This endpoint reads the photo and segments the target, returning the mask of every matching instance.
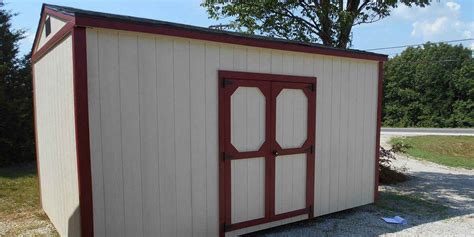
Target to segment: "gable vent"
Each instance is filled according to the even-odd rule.
[[[47,17],[46,21],[45,22],[45,36],[48,37],[50,35],[51,31],[51,24],[50,17]]]

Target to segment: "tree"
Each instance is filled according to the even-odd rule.
[[[437,44],[427,43],[422,47],[408,48],[399,55],[389,60],[385,66],[383,112],[383,125],[395,127],[474,127],[474,62],[471,56],[471,50],[460,45],[454,46],[447,44]]]
[[[30,59],[29,55],[22,58],[18,57],[19,51],[18,44],[20,40],[24,38],[24,30],[12,30],[11,19],[15,15],[4,9],[0,3],[0,105],[0,166],[32,161],[34,152],[33,126],[32,117],[32,99],[31,72]]]
[[[353,26],[375,22],[390,15],[391,10],[402,4],[409,6],[417,6],[424,7],[430,4],[431,0],[317,0],[278,0],[244,1],[212,0],[208,0],[201,4],[207,8],[209,17],[217,20],[229,17],[233,19],[227,27],[235,30],[252,34],[256,33],[269,36],[301,41],[306,42],[321,42],[325,45],[340,48],[346,48],[350,46],[351,40],[351,33]]]

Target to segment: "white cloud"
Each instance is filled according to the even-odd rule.
[[[412,36],[420,36],[418,35],[429,37],[435,36],[436,35],[445,33],[447,29],[448,31],[447,24],[449,23],[449,19],[446,17],[441,17],[436,19],[432,22],[428,21],[417,21],[413,23],[413,29],[411,33]]]
[[[411,8],[403,6],[394,11],[394,15],[405,20],[413,20],[412,27],[411,36],[418,38],[424,41],[438,41],[471,38],[474,34],[474,21],[469,21],[465,22],[460,19],[460,13],[461,5],[453,1],[449,1],[444,4],[442,3],[437,3],[433,2],[432,5],[424,8]]]
[[[434,16],[447,16],[454,17],[459,14],[460,5],[454,2],[448,2],[445,4],[435,1],[431,1],[431,5],[424,7],[420,7],[414,6],[410,7],[403,4],[401,4],[396,8],[393,11],[391,15],[394,19],[405,20],[412,20],[414,21],[420,19],[430,19]],[[450,5],[451,7],[447,6]]]
[[[447,2],[446,5],[447,7],[454,11],[458,11],[460,9],[460,5],[458,3],[452,2]]]

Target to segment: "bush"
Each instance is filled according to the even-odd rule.
[[[392,145],[392,149],[389,150],[396,153],[407,153],[408,149],[412,148],[412,146],[403,139],[394,139]]]
[[[401,182],[408,180],[408,176],[402,172],[393,168],[391,165],[391,162],[396,159],[393,148],[388,150],[382,147],[380,147],[379,154],[379,182],[382,184],[393,184]]]

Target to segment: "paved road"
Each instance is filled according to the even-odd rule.
[[[428,135],[457,135],[470,136],[474,136],[474,129],[470,128],[382,128],[381,133],[385,135],[396,135],[407,136]]]

